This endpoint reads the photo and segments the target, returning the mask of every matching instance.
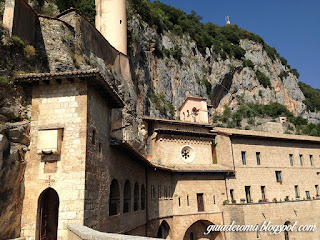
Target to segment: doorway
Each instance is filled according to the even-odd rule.
[[[59,203],[59,198],[57,192],[53,189],[52,188],[48,188],[42,192],[39,198],[38,205],[38,210],[37,239],[42,240],[57,240],[58,221]]]

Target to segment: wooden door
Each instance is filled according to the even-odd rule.
[[[58,220],[59,199],[56,191],[51,188],[50,188],[44,191],[43,193],[40,197],[40,207],[39,205],[40,210],[39,219],[39,239],[42,240],[57,240]]]

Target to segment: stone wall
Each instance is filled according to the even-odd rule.
[[[142,226],[146,223],[146,210],[141,210],[141,189],[142,185],[146,188],[145,167],[136,162],[134,158],[126,153],[118,150],[110,145],[110,111],[107,101],[93,89],[89,89],[88,104],[87,150],[86,171],[85,219],[84,224],[89,227],[104,232],[124,232],[131,231]],[[120,189],[120,214],[109,217],[109,202],[110,186],[113,179],[118,181]],[[131,202],[130,211],[124,214],[123,212],[124,187],[126,180],[129,180],[131,188]],[[136,182],[139,187],[139,199],[138,203],[139,207],[137,211],[134,211],[134,187]],[[145,231],[142,233],[145,235]]]
[[[144,240],[153,239],[155,238],[150,238],[138,236],[133,236],[117,234],[107,233],[102,233],[81,225],[69,225],[68,228],[68,239],[71,240],[91,240],[95,239],[108,240],[136,240],[140,239]]]
[[[316,192],[315,185],[320,185],[320,181],[318,172],[320,172],[319,143],[315,142],[301,141],[296,141],[281,139],[263,139],[243,137],[233,137],[231,140],[236,172],[236,176],[227,179],[228,191],[234,188],[234,197],[237,202],[246,197],[245,190],[245,186],[250,186],[251,197],[255,203],[262,199],[261,186],[265,186],[265,191],[266,197],[270,202],[274,197],[279,201],[287,196],[291,199],[295,199],[295,185],[299,185],[299,194],[302,199],[307,197],[305,192],[309,191],[311,198],[316,196]],[[277,182],[275,171],[281,171],[281,181]],[[246,160],[246,165],[242,165],[242,152],[245,152]],[[261,165],[257,165],[257,160],[256,153],[259,152]],[[289,154],[293,154],[293,166],[291,166],[290,161]],[[299,156],[301,153],[303,165],[301,167]],[[310,155],[312,155],[312,167],[310,160]]]
[[[72,83],[63,79],[61,84],[53,81],[50,85],[44,85],[34,86],[32,92],[31,123],[31,139],[30,150],[26,155],[27,167],[25,173],[25,197],[23,202],[22,227],[21,236],[30,239],[34,239],[37,228],[38,201],[40,194],[49,187],[53,188],[58,194],[59,198],[59,212],[58,239],[66,239],[67,231],[67,224],[72,223],[82,223],[84,217],[85,179],[86,136],[87,120],[87,87],[85,83],[81,82],[77,82]],[[41,129],[58,129],[63,129],[63,138],[60,158],[57,162],[49,163],[45,163],[37,153],[38,137],[38,131]],[[46,173],[45,169],[51,164],[56,164],[53,168],[51,173]]]
[[[260,225],[265,221],[271,221],[271,225],[283,225],[289,220],[293,225],[296,220],[297,222],[297,226],[306,225],[317,225],[317,230],[314,232],[289,232],[290,239],[320,239],[320,232],[318,228],[320,221],[319,213],[320,207],[320,200],[309,200],[307,201],[286,202],[278,203],[245,204],[229,205],[225,205],[223,208],[225,219],[225,224],[231,224],[234,220],[236,225],[254,225],[258,224]],[[270,232],[260,232],[257,236],[257,232],[226,232],[227,239],[234,240],[259,239],[267,239],[277,240],[284,239],[284,233],[277,235],[270,235]]]

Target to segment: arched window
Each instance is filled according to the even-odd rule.
[[[143,184],[141,187],[141,210],[145,210],[145,203],[146,201],[145,188]]]
[[[111,182],[110,188],[109,203],[109,216],[116,215],[120,213],[120,194],[118,181],[116,179],[112,179],[114,180]]]
[[[135,183],[134,192],[134,211],[137,211],[139,208],[139,186],[137,182]]]
[[[284,233],[285,239],[285,240],[289,240],[289,234],[287,230],[285,229]],[[291,222],[290,221],[286,221],[284,225],[286,226],[291,225]]]
[[[131,189],[130,182],[128,179],[125,183],[124,190],[124,194],[123,211],[124,213],[129,212],[131,208]]]

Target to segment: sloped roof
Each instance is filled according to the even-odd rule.
[[[51,80],[59,82],[63,79],[67,79],[70,81],[76,78],[87,81],[87,83],[97,89],[98,92],[101,92],[102,96],[108,99],[108,103],[111,107],[118,108],[124,108],[124,102],[114,89],[108,82],[105,77],[101,74],[100,70],[95,68],[96,69],[81,70],[66,72],[37,73],[21,74],[16,76],[13,83],[20,85],[36,85],[42,82],[49,85]]]

